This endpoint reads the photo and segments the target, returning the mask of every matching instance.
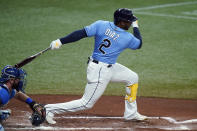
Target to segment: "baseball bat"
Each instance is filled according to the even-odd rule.
[[[52,48],[50,47],[47,48],[31,56],[26,58],[20,62],[14,65],[14,67],[19,68],[29,63],[34,60],[34,59],[42,54]]]

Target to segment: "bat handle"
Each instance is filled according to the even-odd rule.
[[[49,47],[45,49],[32,56],[32,57],[41,55],[42,54],[52,48],[50,47]]]

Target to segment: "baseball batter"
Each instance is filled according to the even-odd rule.
[[[89,57],[87,71],[87,82],[84,94],[81,99],[75,100],[68,102],[63,103],[49,104],[45,105],[46,110],[47,114],[46,118],[47,122],[51,124],[55,124],[56,122],[53,118],[54,114],[58,114],[66,112],[74,112],[82,110],[91,109],[98,100],[104,92],[109,82],[122,82],[126,84],[125,108],[124,117],[127,120],[133,120],[142,121],[148,118],[137,111],[137,106],[136,99],[138,87],[138,75],[134,72],[126,67],[116,62],[118,57],[121,52],[128,48],[133,50],[140,49],[142,45],[142,39],[138,27],[137,18],[133,14],[131,10],[126,8],[119,8],[114,13],[114,22],[100,20],[95,22],[88,26],[80,30],[75,31],[72,33],[62,38],[52,41],[50,45],[52,50],[60,48],[62,44],[74,42],[86,37],[94,37],[95,40],[94,49],[91,57]],[[131,25],[133,26],[133,34],[127,32]]]

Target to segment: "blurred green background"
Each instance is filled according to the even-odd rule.
[[[119,57],[118,62],[128,67],[139,74],[140,82],[140,87],[138,93],[139,96],[161,97],[174,98],[197,99],[197,9],[197,1],[193,0],[189,1],[185,0],[127,0],[75,0],[71,1],[65,0],[0,0],[0,56],[1,54],[0,63],[1,70],[6,64],[13,65],[22,60],[28,56],[32,55],[48,47],[51,41],[64,36],[75,30],[80,29],[92,23],[97,20],[106,20],[113,21],[113,12],[118,8],[129,8],[133,9],[134,14],[139,18],[139,22],[141,33],[143,37],[143,48],[135,51],[129,50],[124,51]],[[72,94],[79,95],[83,94],[86,83],[86,68],[87,57],[91,55],[94,43],[94,38],[86,38],[77,42],[65,45],[61,49],[47,52],[24,67],[28,74],[28,83],[26,91],[29,94]],[[125,84],[110,83],[107,88],[104,95],[125,95]]]

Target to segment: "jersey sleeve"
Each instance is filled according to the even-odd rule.
[[[97,29],[99,26],[101,22],[101,20],[97,21],[88,26],[85,27],[85,30],[88,37],[95,36],[97,31]]]
[[[0,90],[0,98],[1,104],[0,105],[4,105],[5,104],[3,92],[4,91]]]
[[[138,49],[138,48],[140,45],[140,40],[135,37],[132,35],[132,36],[129,43],[129,48],[134,50]]]
[[[0,98],[1,104],[0,105],[3,105],[7,104],[10,100],[11,99],[15,96],[16,92],[16,91],[14,88],[9,95],[9,92],[4,88],[0,87]]]
[[[9,100],[9,96],[7,91],[5,89],[1,88],[0,91],[0,95],[1,105],[5,105]]]

